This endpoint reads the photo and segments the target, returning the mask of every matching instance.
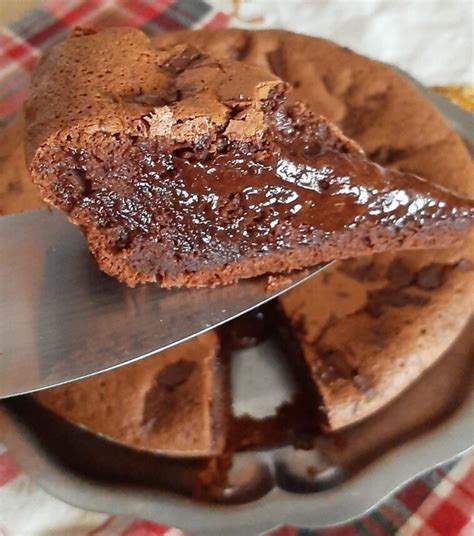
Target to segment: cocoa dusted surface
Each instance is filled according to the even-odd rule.
[[[291,357],[307,367],[301,373],[312,378],[325,408],[327,425],[332,429],[341,428],[368,416],[395,398],[440,357],[458,335],[472,314],[474,289],[472,236],[466,243],[449,249],[373,255],[364,259],[339,261],[314,278],[279,299],[279,306],[286,319],[285,333],[294,334],[289,344]],[[330,41],[277,30],[249,31],[234,29],[164,34],[154,38],[159,47],[185,41],[218,57],[231,57],[269,69],[294,87],[288,99],[306,101],[315,113],[324,115],[360,144],[368,156],[382,165],[418,175],[470,198],[474,197],[474,171],[470,154],[460,137],[453,131],[435,108],[411,84],[388,66],[359,55]]]
[[[357,145],[343,136],[339,130],[298,103],[287,104],[289,87],[279,79],[281,58],[273,53],[265,55],[275,73],[228,59],[214,59],[189,45],[177,43],[163,48],[136,30],[112,29],[97,33],[80,30],[54,48],[38,66],[27,105],[28,145],[32,176],[45,200],[66,211],[71,221],[81,226],[101,269],[132,286],[140,282],[157,282],[164,286],[214,286],[265,273],[287,272],[327,260],[387,250],[427,247],[452,243],[474,219],[474,205],[417,177],[381,167],[367,160]],[[61,89],[68,85],[67,97]]]

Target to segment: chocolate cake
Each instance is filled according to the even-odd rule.
[[[40,392],[32,396],[37,402],[72,423],[130,447],[166,455],[199,457],[216,455],[224,449],[228,412],[229,414],[227,365],[220,355],[217,334],[209,332],[156,355],[126,366],[82,380]]]
[[[374,255],[363,259],[340,261],[330,266],[322,273],[279,299],[279,307],[285,319],[282,328],[292,359],[302,366],[301,381],[319,393],[323,421],[329,429],[337,429],[353,423],[369,415],[392,400],[443,354],[461,331],[473,311],[474,281],[472,237],[462,245],[450,249]],[[270,69],[295,87],[288,99],[307,101],[315,112],[326,116],[359,142],[369,156],[381,164],[423,176],[429,181],[470,197],[474,197],[474,172],[471,157],[462,140],[448,125],[432,105],[405,79],[387,66],[354,53],[327,40],[273,30],[253,32],[234,29],[168,33],[154,39],[160,48],[182,42],[189,43],[219,57],[232,57]]]
[[[27,106],[27,152],[33,181],[46,201],[65,211],[71,221],[81,227],[101,269],[131,286],[141,282],[157,282],[164,286],[214,286],[265,273],[285,272],[337,258],[363,255],[380,251],[449,245],[474,221],[474,204],[411,174],[383,168],[367,159],[358,145],[344,136],[336,127],[295,100],[284,78],[298,88],[322,79],[306,65],[306,50],[290,68],[283,59],[290,49],[274,47],[271,41],[285,34],[262,33],[254,46],[246,33],[229,33],[225,40],[235,58],[252,62],[259,53],[273,71],[231,59],[217,59],[188,44],[169,44],[157,39],[153,43],[139,30],[116,28],[98,32],[79,30],[49,52],[36,69]],[[372,89],[369,108],[355,104],[340,123],[347,133],[355,136],[383,108],[387,83]],[[336,65],[324,80],[327,94],[355,95],[354,80]],[[376,155],[370,146],[368,153],[388,163],[394,154],[391,147],[381,147]],[[375,131],[392,128],[379,113]],[[298,67],[298,80],[289,74]],[[307,100],[314,107],[315,98]]]
[[[323,273],[280,299],[279,306],[285,319],[283,323],[292,351],[290,357],[304,366],[303,373],[319,395],[325,423],[330,430],[340,428],[366,417],[388,402],[409,385],[442,354],[461,330],[472,311],[474,276],[472,268],[472,248],[466,244],[450,249],[374,255],[363,259],[336,262]],[[406,80],[384,65],[370,60],[328,41],[279,31],[252,32],[226,29],[163,34],[153,40],[157,48],[162,49],[181,43],[188,43],[216,56],[247,61],[272,71],[295,87],[288,97],[289,102],[307,101],[315,113],[325,115],[357,140],[371,158],[387,166],[423,176],[429,181],[471,197],[474,193],[474,173],[470,156],[459,136],[451,130],[436,110]]]

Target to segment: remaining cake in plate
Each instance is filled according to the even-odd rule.
[[[374,255],[363,259],[342,261],[333,264],[322,273],[279,299],[279,307],[284,319],[282,327],[291,357],[299,367],[302,381],[319,395],[322,421],[330,429],[341,428],[366,417],[392,400],[417,378],[449,348],[472,314],[474,301],[474,254],[471,237],[465,244],[451,249]],[[359,143],[370,157],[381,164],[422,176],[428,180],[470,197],[474,197],[474,171],[470,154],[463,142],[426,98],[403,77],[388,66],[359,55],[330,41],[276,30],[254,32],[235,29],[167,33],[154,38],[158,47],[186,42],[216,56],[240,59],[271,70],[294,87],[288,99],[308,102],[315,113],[325,115]]]
[[[269,49],[263,52],[274,72],[235,60],[212,57],[187,44],[158,45],[138,30],[116,28],[98,32],[79,30],[49,52],[36,69],[26,110],[28,139],[27,150],[32,177],[46,201],[66,211],[70,220],[81,227],[101,269],[132,286],[141,282],[157,282],[164,286],[214,286],[265,273],[287,272],[336,258],[346,258],[380,251],[449,245],[474,222],[474,204],[411,174],[383,168],[367,159],[358,145],[344,136],[335,126],[292,99],[290,86],[279,78],[284,76],[298,88],[308,75],[308,68],[301,67],[301,81],[287,78],[281,51]],[[351,114],[358,128],[373,120],[374,111],[363,107]],[[334,91],[353,92],[350,80],[327,77],[328,88],[335,84]],[[378,109],[384,88],[374,88],[370,102]],[[350,134],[357,132],[349,121],[341,122]],[[378,128],[390,128],[380,114]]]
[[[190,456],[194,457],[213,456],[222,452],[225,445],[227,423],[229,412],[228,392],[229,388],[227,362],[220,356],[218,339],[215,332],[209,332],[175,347],[129,365],[82,380],[39,392],[33,396],[36,401],[68,421],[129,447],[179,457]]]
[[[300,360],[303,365],[298,371],[307,387],[309,378],[320,397],[321,421],[329,429],[338,429],[366,417],[385,405],[414,381],[447,350],[464,326],[472,306],[474,273],[473,264],[453,253],[451,262],[445,257],[442,263],[433,262],[422,255],[418,258],[399,254],[390,261],[386,255],[348,261],[329,267],[325,273],[280,298],[279,303],[281,313],[288,325],[282,327],[283,340],[294,360]]]

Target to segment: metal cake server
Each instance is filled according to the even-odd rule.
[[[130,289],[101,273],[89,253],[79,229],[68,223],[62,214],[43,210],[0,218],[0,399],[77,379],[127,363],[176,344],[242,314],[296,286],[321,270],[323,265],[293,277],[291,282],[270,293],[266,291],[264,278],[241,281],[235,285],[213,289],[185,289],[167,290],[151,285]],[[396,69],[410,80],[440,111],[469,144],[474,144],[473,116],[425,88],[410,76]]]
[[[0,398],[21,394],[83,377],[133,361],[176,344],[233,318],[275,297],[305,280],[322,269],[324,265],[296,274],[289,282],[268,293],[265,277],[242,281],[237,284],[213,289],[161,289],[153,284],[131,289],[100,272],[78,227],[72,225],[58,211],[36,210],[29,212],[0,218]]]

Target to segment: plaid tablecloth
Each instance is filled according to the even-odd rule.
[[[30,70],[43,50],[62,37],[75,25],[93,24],[99,26],[123,25],[140,27],[149,34],[185,28],[200,28],[206,26],[222,26],[229,23],[229,16],[216,10],[201,0],[110,0],[70,1],[48,0],[38,9],[33,10],[25,17],[9,26],[0,28],[0,127],[4,126],[21,106],[27,92]],[[322,530],[313,530],[285,527],[273,532],[271,536],[299,536],[318,535],[325,536],[382,535],[393,534],[429,536],[463,536],[474,535],[474,456],[466,456],[427,473],[396,493],[371,512],[349,525]],[[0,536],[23,536],[49,534],[115,536],[183,536],[183,532],[177,529],[161,526],[145,520],[133,520],[84,511],[56,500],[38,488],[20,468],[12,454],[0,442]]]

